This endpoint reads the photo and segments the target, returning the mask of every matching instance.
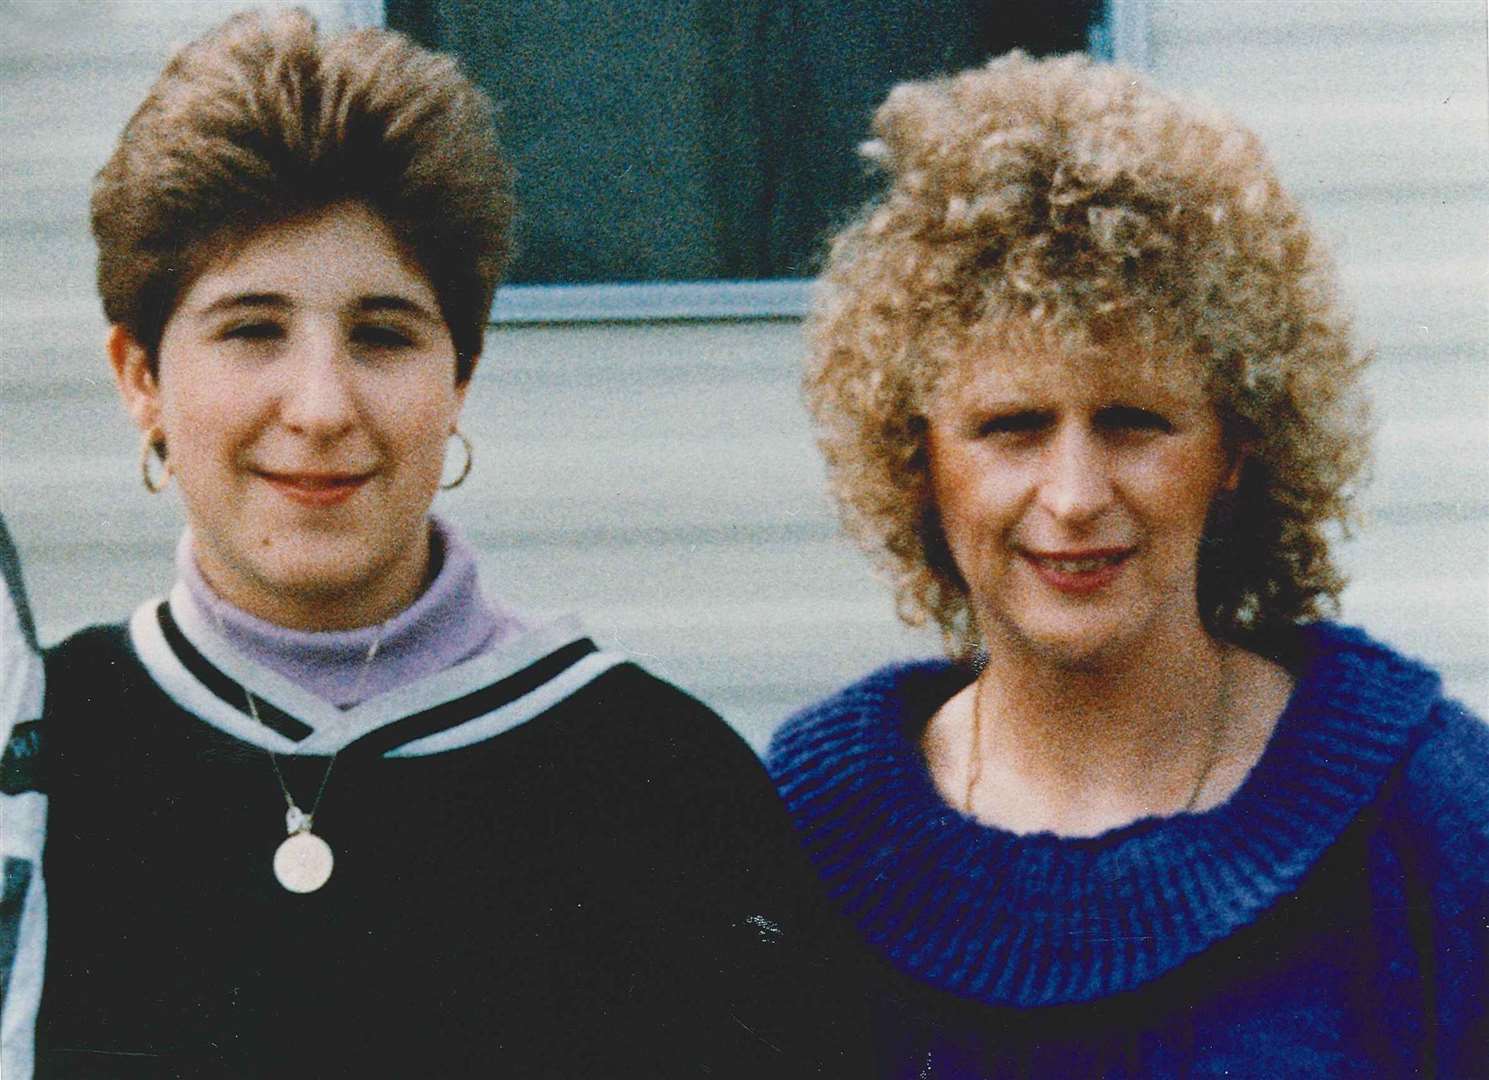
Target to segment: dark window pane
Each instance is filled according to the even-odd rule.
[[[1038,53],[1081,50],[1102,7],[1100,0],[1042,0],[1015,4],[964,0],[668,0],[645,4],[615,0],[511,0],[489,5],[460,0],[386,0],[387,23],[429,45],[457,53],[501,107],[504,139],[518,169],[518,253],[510,279],[517,283],[571,283],[788,277],[812,274],[824,237],[872,193],[872,183],[854,149],[865,136],[871,111],[895,82],[963,68],[1016,46]]]

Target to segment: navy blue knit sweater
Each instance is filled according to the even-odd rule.
[[[773,739],[768,763],[835,901],[885,963],[879,1054],[889,1076],[1220,1076],[1238,1077],[1489,1076],[1489,727],[1441,694],[1438,677],[1356,631],[1320,623],[1303,630],[1295,691],[1260,762],[1230,801],[1208,812],[1142,820],[1087,840],[1005,833],[967,818],[940,800],[917,745],[928,718],[971,677],[943,661],[889,666],[790,720]]]

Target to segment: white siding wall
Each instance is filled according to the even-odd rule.
[[[1379,412],[1378,455],[1366,528],[1342,550],[1353,581],[1344,598],[1344,617],[1441,666],[1453,688],[1483,712],[1489,709],[1489,213],[1489,77],[1486,73],[1486,7],[1477,0],[1322,0],[1286,4],[1263,0],[1157,0],[1151,5],[1150,56],[1154,74],[1163,84],[1205,97],[1248,122],[1270,146],[1281,174],[1335,248],[1347,297],[1355,305],[1360,340],[1377,353],[1371,380]]]
[[[580,610],[597,631],[709,698],[757,744],[784,713],[890,656],[935,650],[935,638],[901,630],[863,560],[836,536],[796,389],[798,326],[783,320],[494,328],[469,404],[467,426],[478,455],[470,482],[436,502],[479,543],[488,587],[536,611]],[[1356,581],[1346,598],[1346,616],[1443,665],[1453,687],[1489,711],[1489,313],[1489,133],[1483,4],[1465,2],[1273,4],[1218,1],[1150,5],[1150,56],[1159,81],[1205,95],[1255,125],[1339,252],[1348,294],[1359,306],[1362,339],[1375,343],[1381,432],[1372,524],[1345,552]],[[118,407],[103,357],[86,219],[87,182],[172,43],[217,19],[230,3],[18,2],[0,6],[0,151],[6,194],[0,209],[0,505],[18,539],[44,639],[53,640],[85,622],[120,617],[136,600],[166,587],[179,517],[171,495],[149,498],[137,484],[135,435]],[[346,5],[321,3],[323,19],[338,22]]]

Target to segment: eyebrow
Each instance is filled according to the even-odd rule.
[[[410,314],[429,321],[440,321],[440,317],[417,301],[395,294],[378,294],[359,298],[353,308],[359,313],[394,312]]]
[[[289,299],[282,294],[270,293],[246,293],[227,295],[214,300],[198,309],[197,315],[206,316],[242,308],[266,308],[283,309],[291,306]]]
[[[202,317],[243,309],[260,309],[286,310],[294,306],[289,297],[278,293],[263,292],[225,295],[199,308],[197,314]],[[405,313],[429,321],[439,321],[439,316],[417,301],[395,294],[375,294],[357,298],[351,309],[358,314],[369,314],[383,312]]]

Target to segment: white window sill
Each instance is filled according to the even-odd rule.
[[[599,323],[659,321],[786,319],[801,318],[807,311],[812,282],[808,279],[775,279],[752,281],[688,282],[538,286],[528,285],[499,287],[491,314],[492,323],[501,325],[555,323]]]

